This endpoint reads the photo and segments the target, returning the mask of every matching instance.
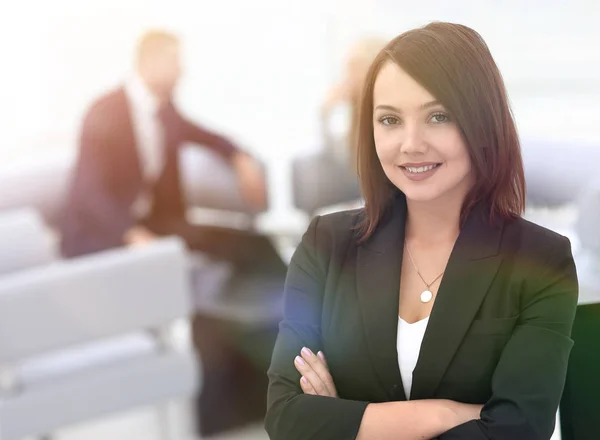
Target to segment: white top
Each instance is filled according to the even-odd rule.
[[[423,338],[428,324],[429,317],[414,323],[410,324],[399,317],[398,331],[397,336],[397,344],[398,362],[404,389],[408,401],[409,400],[412,386],[412,382],[413,372],[417,363]]]
[[[157,179],[164,165],[163,148],[163,131],[158,115],[160,104],[159,100],[151,92],[138,75],[132,75],[125,83],[125,92],[129,103],[140,163],[147,187]],[[147,213],[150,203],[149,191],[145,190],[134,203],[133,209],[135,216],[142,217]]]

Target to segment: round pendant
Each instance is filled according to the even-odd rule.
[[[431,291],[429,290],[425,290],[425,291],[421,293],[420,298],[421,302],[426,303],[428,303],[433,297],[433,295]]]

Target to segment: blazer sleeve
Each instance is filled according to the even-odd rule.
[[[463,424],[443,434],[439,440],[485,440],[489,439],[524,440],[549,440],[553,432],[557,411],[564,386],[569,356],[573,343],[570,337],[578,300],[578,282],[569,240],[563,236],[560,244],[551,252],[543,273],[526,291],[522,298],[521,316],[502,354],[492,379],[492,397],[483,408],[480,419]]]
[[[233,155],[241,150],[231,142],[228,139],[186,119],[183,119],[183,126],[186,140],[203,146],[209,148],[214,152],[218,154],[227,160],[231,159]]]
[[[76,186],[73,190],[76,194],[74,203],[78,204],[74,209],[86,212],[100,224],[118,231],[124,231],[133,225],[134,221],[126,209],[118,205],[116,201],[106,191],[105,180],[110,164],[110,154],[112,138],[114,127],[106,116],[107,109],[93,108],[84,120],[80,137],[80,155],[74,181]]]
[[[271,440],[348,440],[356,438],[365,409],[368,403],[320,396],[305,395],[299,386],[300,375],[294,367],[294,359],[305,345],[315,352],[322,349],[321,334],[321,316],[326,269],[330,252],[326,249],[328,240],[327,232],[319,229],[317,216],[311,223],[293,257],[290,264],[285,284],[284,299],[285,303],[284,318],[280,325],[279,332],[268,373],[269,381],[267,411],[265,426]]]
[[[162,122],[168,129],[165,136],[176,136],[177,141],[189,142],[206,147],[226,159],[230,159],[240,149],[226,138],[211,131],[204,127],[190,121],[181,114],[177,109],[172,101],[170,101],[162,107],[159,114]]]

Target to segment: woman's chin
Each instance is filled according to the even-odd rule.
[[[416,202],[420,203],[433,201],[439,199],[442,194],[441,192],[432,188],[421,188],[417,189],[413,188],[399,188],[404,194],[407,200],[407,201]]]
[[[444,203],[449,202],[456,201],[460,204],[466,195],[466,191],[458,191],[459,188],[453,188],[444,190],[438,187],[439,188],[406,188],[406,190],[401,190],[405,195],[407,201],[413,203],[428,203],[444,201]]]
[[[407,194],[405,191],[404,195],[405,194],[407,201],[417,203],[425,203],[434,201],[438,199],[440,195],[434,194],[427,194],[419,193],[417,194],[409,192]]]

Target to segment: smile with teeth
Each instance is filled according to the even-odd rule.
[[[431,170],[435,168],[441,164],[434,164],[432,165],[420,167],[401,167],[412,173],[416,174],[426,172]]]

